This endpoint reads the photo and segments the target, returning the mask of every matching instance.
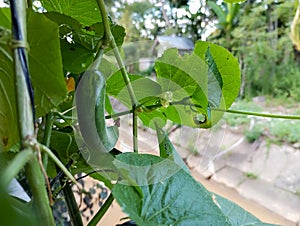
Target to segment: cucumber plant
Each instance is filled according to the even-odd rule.
[[[16,217],[7,220],[6,225],[16,225],[26,221],[33,225],[40,221],[47,225],[55,225],[50,207],[55,200],[57,192],[63,189],[71,219],[74,225],[83,225],[70,184],[76,182],[74,176],[78,173],[85,173],[104,183],[112,192],[104,204],[90,221],[89,225],[96,225],[105,213],[115,198],[130,219],[138,225],[266,225],[235,204],[219,196],[212,194],[193,178],[163,129],[168,120],[178,124],[200,129],[210,128],[218,122],[225,111],[230,112],[229,108],[238,95],[240,82],[240,71],[238,61],[225,49],[212,43],[200,41],[196,42],[192,53],[181,56],[176,49],[169,49],[155,61],[156,80],[133,74],[127,72],[120,51],[125,35],[125,29],[109,19],[103,0],[62,1],[40,0],[41,7],[37,8],[32,1],[18,1],[10,0],[10,8],[0,8],[0,105],[1,167],[2,173],[0,183],[1,195],[1,206],[9,206],[0,212]],[[26,203],[8,196],[4,191],[10,182],[24,166],[32,195],[31,202]],[[146,126],[156,131],[159,147],[159,155],[140,154],[138,144],[138,119]],[[118,137],[118,125],[124,115],[132,115],[133,152],[125,153],[115,148]],[[117,112],[110,101],[112,97],[127,107],[125,111]],[[53,184],[59,179],[61,185],[54,191]],[[114,126],[108,126],[107,119],[114,119]],[[113,56],[116,63],[111,60]]]

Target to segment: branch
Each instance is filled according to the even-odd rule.
[[[138,102],[136,98],[127,72],[126,69],[125,65],[123,61],[117,45],[113,36],[110,28],[110,24],[105,5],[103,0],[97,0],[98,6],[102,16],[102,20],[104,25],[105,35],[105,41],[102,45],[108,44],[111,46],[118,64],[120,68],[122,75],[130,96],[132,104],[132,106],[137,106]]]
[[[16,87],[16,97],[19,132],[21,140],[21,148],[24,149],[28,144],[28,140],[34,138],[34,121],[35,117],[33,97],[33,92],[29,75],[27,51],[28,46],[27,42],[26,19],[26,8],[24,0],[20,1],[10,0],[12,20],[13,39],[12,43],[14,62],[14,67]],[[33,204],[38,220],[46,226],[53,226],[55,225],[47,194],[45,187],[43,174],[41,172],[37,157],[33,157],[28,163],[25,169],[26,174],[31,190],[33,197]],[[34,151],[33,147],[29,145],[28,150]],[[23,161],[26,160],[24,157]]]

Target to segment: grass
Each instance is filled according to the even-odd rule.
[[[250,130],[248,130],[250,121],[252,116],[225,113],[223,119],[229,126],[234,127],[242,127],[243,132],[246,138],[250,143],[255,141],[259,139],[264,134],[268,140],[273,143],[279,144],[284,143],[294,144],[295,143],[300,142],[300,121],[295,120],[277,119],[268,119],[260,117],[254,117],[255,123],[254,127]],[[262,108],[253,102],[240,101],[231,106],[232,109],[248,111],[262,112]],[[273,101],[269,98],[267,98],[265,106],[271,105],[273,103],[272,107],[280,106],[288,108],[298,106],[298,104],[294,102],[292,103],[289,101],[285,101],[285,103],[283,99],[273,99]],[[298,108],[294,111],[298,114],[300,113],[300,109]]]
[[[300,122],[297,122],[289,120],[290,121],[284,120],[276,120],[271,123],[269,127],[270,134],[274,137],[276,141],[282,142],[295,143],[300,141]]]
[[[245,176],[250,179],[255,180],[259,178],[259,176],[251,172],[247,172],[246,174],[245,172]]]
[[[275,98],[268,96],[266,96],[266,99],[265,104],[266,102],[266,107],[283,106],[287,108],[291,108],[294,107],[299,106],[292,98],[280,97]]]

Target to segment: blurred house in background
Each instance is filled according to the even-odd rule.
[[[139,70],[142,71],[148,70],[153,64],[156,58],[161,57],[165,50],[172,48],[174,48],[178,49],[178,52],[181,56],[182,54],[192,52],[194,48],[194,44],[192,40],[184,37],[168,36],[157,36],[152,47],[151,48],[150,52],[152,53],[153,57],[144,58],[140,58],[139,63]]]
[[[166,50],[172,48],[177,48],[180,55],[184,55],[183,54],[188,52],[192,52],[194,48],[194,44],[192,40],[184,37],[168,36],[157,36],[157,37],[152,47],[152,52],[153,52],[155,56],[160,57],[163,53]]]

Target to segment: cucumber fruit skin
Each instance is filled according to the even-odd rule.
[[[77,116],[80,132],[84,142],[89,149],[93,151],[98,151],[101,153],[107,153],[113,149],[118,139],[118,130],[116,126],[107,127],[105,120],[105,79],[101,72],[97,70],[93,69],[88,69],[83,75],[77,87],[75,97],[76,104]]]

